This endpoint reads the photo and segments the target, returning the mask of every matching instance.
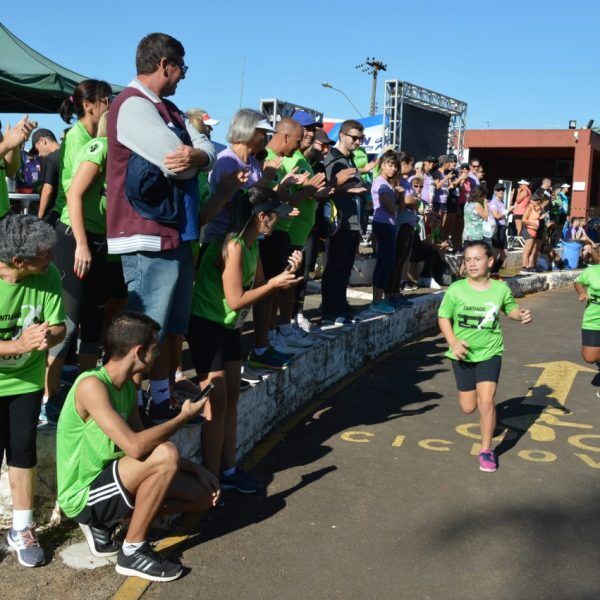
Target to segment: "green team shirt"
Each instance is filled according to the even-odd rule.
[[[47,322],[52,326],[63,323],[66,318],[62,297],[62,289],[60,275],[56,267],[51,263],[46,273],[31,275],[14,284],[0,279],[0,340],[8,341],[19,338],[23,330],[32,324]],[[0,397],[36,392],[44,387],[46,362],[46,353],[35,350],[23,354],[8,356],[0,356]]]
[[[600,265],[593,265],[588,267],[583,271],[579,275],[575,281],[583,286],[587,288],[588,302],[583,317],[582,328],[590,330],[600,330]]]
[[[244,320],[249,312],[250,308],[235,311],[229,307],[225,298],[222,276],[222,243],[216,240],[208,246],[197,269],[192,296],[191,314],[195,315],[233,329],[242,327]],[[259,250],[257,240],[249,248],[242,238],[234,240],[243,247],[243,287],[245,291],[253,288],[258,261]]]
[[[289,224],[288,229],[292,245],[297,246],[304,246],[309,235],[315,224],[315,217],[317,205],[317,200],[313,198],[308,198],[301,201],[297,206],[301,214],[291,219],[281,220],[276,224],[275,230],[284,227],[284,224]],[[301,174],[308,172],[311,178],[314,174],[313,169],[300,150],[296,150],[293,156],[288,158],[283,158],[283,164],[287,173],[291,172],[294,168],[298,168],[297,174]],[[299,187],[291,190],[295,192],[303,188]]]
[[[85,508],[91,484],[109,463],[126,455],[103,431],[93,419],[83,421],[77,411],[75,404],[75,394],[79,382],[87,377],[95,377],[102,381],[108,388],[112,405],[116,411],[124,421],[128,420],[136,405],[136,392],[134,383],[128,380],[120,391],[113,384],[105,368],[101,367],[82,373],[75,381],[66,399],[60,415],[57,427],[57,449],[56,458],[58,493],[58,501],[61,508],[68,517],[75,517]]]
[[[361,169],[365,167],[369,162],[368,154],[364,149],[359,147],[353,153],[353,161],[357,169]],[[364,183],[369,184],[368,188],[372,182],[372,175],[370,171],[366,173],[361,173],[361,178]]]
[[[54,209],[61,214],[66,204],[66,193],[69,188],[75,172],[74,167],[74,163],[80,150],[92,139],[90,135],[81,122],[78,121],[67,133],[60,147],[60,169],[59,186]]]
[[[93,163],[99,167],[99,173],[83,196],[83,213],[85,230],[95,234],[106,235],[106,196],[105,181],[108,145],[106,137],[92,139],[83,146],[73,161],[73,177],[83,162]],[[69,227],[70,223],[67,204],[63,204],[60,221]]]
[[[0,160],[0,218],[4,217],[4,216],[10,212],[10,204],[8,191],[8,187],[6,181],[6,176],[5,165],[4,160]]]
[[[501,355],[504,349],[502,333],[499,321],[499,315],[501,311],[507,314],[518,307],[510,289],[505,283],[494,280],[489,280],[490,286],[487,290],[482,291],[474,290],[466,278],[455,282],[448,287],[438,312],[438,316],[452,321],[454,334],[457,338],[467,342],[469,346],[465,360],[467,362],[481,362],[497,355]],[[456,358],[449,348],[446,356],[456,361]]]
[[[283,158],[281,165],[272,181],[271,186],[274,187],[280,183],[281,181],[289,172],[286,168],[285,158]],[[289,232],[292,223],[292,219],[281,219],[280,217],[275,227],[276,230]],[[266,160],[273,160],[280,157],[270,148],[266,148],[267,152],[267,156]],[[288,188],[288,192],[295,192],[295,187]]]

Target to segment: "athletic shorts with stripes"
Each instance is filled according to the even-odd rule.
[[[134,506],[134,499],[124,487],[120,479],[117,466],[118,460],[110,462],[90,485],[87,504],[83,510],[74,518],[77,522],[88,525],[100,525],[112,529],[124,519],[128,518],[132,514]]]

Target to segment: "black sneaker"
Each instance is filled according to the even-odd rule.
[[[243,471],[240,467],[236,467],[235,473],[228,476],[222,473],[220,478],[221,488],[224,490],[229,490],[234,489],[241,493],[250,494],[258,493],[263,490],[263,486],[252,477]]]
[[[174,418],[179,414],[180,410],[172,408],[170,400],[164,401],[159,404],[155,404],[153,400],[151,399],[148,404],[147,411],[147,416],[149,420],[155,424],[162,423]]]
[[[98,557],[103,557],[114,556],[118,554],[119,546],[112,538],[113,531],[103,526],[89,525],[78,523],[84,535],[89,547],[91,553]]]
[[[119,550],[117,559],[116,568],[117,573],[126,576],[136,576],[150,581],[161,582],[173,581],[181,576],[183,572],[183,568],[181,564],[170,561],[152,550],[149,544],[146,542],[130,556],[124,554],[122,548]]]

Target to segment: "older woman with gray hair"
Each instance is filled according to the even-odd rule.
[[[249,188],[260,182],[263,176],[263,169],[260,159],[267,142],[266,133],[275,131],[263,113],[250,109],[240,109],[235,113],[230,124],[227,139],[231,146],[219,153],[209,179],[212,192],[216,193],[220,179],[241,172],[248,175],[243,184],[243,188]],[[209,222],[204,233],[204,242],[207,244],[224,236],[229,230],[232,213],[229,203],[225,203],[214,219]]]
[[[56,267],[51,264],[53,247],[57,238],[51,226],[31,215],[9,215],[0,221],[0,457],[6,455],[13,505],[13,524],[7,536],[8,545],[16,551],[19,563],[28,568],[44,564],[44,553],[36,539],[33,517],[34,485],[36,460],[36,434],[43,393],[47,350],[61,341],[65,334],[65,311],[62,300],[61,278]]]

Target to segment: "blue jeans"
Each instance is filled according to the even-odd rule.
[[[182,242],[177,249],[154,252],[141,252],[122,255],[123,274],[128,291],[128,299],[127,310],[142,312],[154,319],[161,327],[159,336],[161,341],[166,333],[183,334],[187,333],[190,314],[194,273],[194,262],[190,242]]]
[[[377,242],[376,263],[373,275],[373,286],[385,290],[394,267],[396,251],[396,226],[391,224],[377,222],[373,222],[372,226]]]

